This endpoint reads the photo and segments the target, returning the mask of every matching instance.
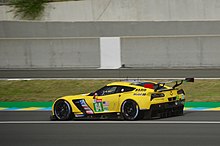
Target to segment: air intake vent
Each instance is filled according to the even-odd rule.
[[[88,106],[84,99],[80,99],[78,100],[73,100],[73,102],[80,111],[84,114],[94,114],[90,107]]]
[[[172,97],[167,99],[169,100],[167,101],[175,101],[176,99],[176,97]]]
[[[73,102],[78,109],[84,114],[86,114],[86,112],[82,106],[80,102],[80,100],[73,100]]]

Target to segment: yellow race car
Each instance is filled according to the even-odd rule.
[[[68,120],[80,118],[106,118],[110,117],[121,118],[125,120],[129,120],[150,119],[153,117],[166,117],[178,115],[183,115],[184,104],[185,100],[185,94],[183,89],[176,88],[184,82],[194,82],[194,78],[187,78],[183,80],[178,80],[158,83],[150,81],[129,81],[117,82],[111,83],[96,91],[86,94],[70,96],[61,97],[55,101],[52,107],[52,113],[51,120]],[[175,83],[172,87],[165,85],[168,83]]]

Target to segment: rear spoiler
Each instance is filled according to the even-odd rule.
[[[158,82],[160,83],[156,84],[156,87],[154,91],[156,92],[157,91],[161,89],[166,85],[164,84],[171,83],[175,82],[175,85],[171,88],[174,89],[182,84],[184,83],[182,82],[194,82],[194,78],[186,78],[183,80],[175,80],[164,82]]]

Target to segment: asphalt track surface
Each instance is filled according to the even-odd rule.
[[[18,112],[0,111],[0,145],[3,146],[64,146],[68,145],[71,146],[135,146],[133,145],[142,146],[159,146],[157,145],[170,146],[174,145],[183,146],[220,146],[220,112],[210,112],[186,111],[183,116],[160,119],[136,121],[132,121],[102,120],[98,121],[90,120],[85,120],[65,122],[50,122],[48,119],[50,112]]]
[[[130,121],[132,122],[113,120],[85,120],[65,122],[53,122],[49,121],[50,112],[35,112],[24,112],[0,111],[0,146],[81,146],[144,146],[148,145],[153,146],[161,145],[166,146],[215,146],[220,146],[220,112],[210,112],[188,111],[182,116],[160,119],[136,121]],[[204,78],[220,78],[220,69],[151,69],[119,69],[115,70],[95,69],[53,70],[43,69],[45,70],[0,70],[0,79],[42,78],[183,78],[187,77]]]
[[[0,79],[4,79],[23,78],[183,78],[187,77],[202,78],[220,78],[220,69],[151,69],[129,68],[123,68],[121,69],[61,69],[51,70],[47,69],[35,70],[34,69],[30,70],[21,70],[23,69],[17,70],[0,69]]]

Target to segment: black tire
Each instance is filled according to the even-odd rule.
[[[144,115],[144,113],[143,112],[139,110],[139,106],[138,105],[135,101],[131,100],[127,100],[125,101],[124,101],[121,107],[121,113],[125,120],[138,120],[143,119]]]
[[[178,111],[177,114],[179,116],[183,116],[184,112],[184,106],[180,106],[182,107],[179,107],[177,111]]]
[[[183,108],[184,110],[184,106],[180,106],[176,108],[173,113],[173,116],[182,116],[184,111]]]
[[[68,120],[72,119],[73,115],[72,117],[72,112],[70,104],[66,101],[64,100],[59,100],[55,103],[54,108],[54,115],[57,120],[62,120],[60,121]]]

